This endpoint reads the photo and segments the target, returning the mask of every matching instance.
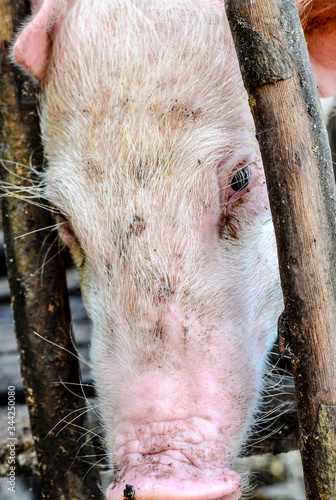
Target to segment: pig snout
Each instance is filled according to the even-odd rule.
[[[101,350],[93,348],[92,356],[101,367],[95,373],[101,402],[107,427],[113,430],[109,437],[115,471],[114,481],[107,490],[108,500],[123,498],[124,491],[135,492],[135,499],[171,499],[239,499],[242,491],[242,482],[238,474],[230,470],[231,463],[241,444],[258,383],[256,371],[251,367],[247,379],[244,364],[240,362],[241,348],[224,335],[222,329],[213,324],[202,324],[195,313],[185,311],[171,300],[168,305],[162,305],[159,317],[154,324],[137,324],[137,331],[142,344],[151,331],[151,342],[140,353],[139,344],[130,346],[127,357],[129,365],[119,368],[119,374],[111,373],[111,357],[102,355]],[[116,385],[121,391],[114,401],[116,409],[108,415],[111,402],[108,396]]]

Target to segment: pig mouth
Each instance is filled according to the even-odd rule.
[[[151,456],[151,463],[140,463],[116,474],[115,480],[108,488],[106,494],[107,500],[233,500],[238,500],[242,493],[242,480],[237,473],[227,468],[221,471],[201,470],[197,467],[189,463],[174,460],[169,456]],[[141,460],[147,460],[144,455]]]

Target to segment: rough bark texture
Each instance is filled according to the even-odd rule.
[[[336,243],[335,218],[335,190],[329,145],[321,114],[317,90],[310,66],[306,46],[294,0],[226,0],[226,6],[244,81],[248,93],[264,164],[278,249],[281,279],[286,308],[280,319],[280,331],[290,348],[296,388],[300,434],[299,445],[303,462],[307,498],[312,500],[336,498],[336,422],[335,418],[336,388],[336,281],[335,253]]]
[[[56,242],[57,236],[49,229],[39,230],[55,224],[49,212],[25,201],[24,188],[34,181],[32,172],[22,166],[32,164],[42,166],[42,149],[39,143],[39,129],[35,90],[28,79],[11,68],[7,56],[7,49],[15,31],[29,9],[29,2],[22,0],[0,0],[0,31],[1,35],[0,70],[0,155],[4,160],[18,163],[4,163],[11,171],[1,168],[2,182],[17,185],[17,193],[22,193],[22,199],[8,198],[3,199],[3,220],[8,269],[17,338],[26,398],[30,413],[31,426],[35,442],[44,498],[53,499],[101,499],[97,470],[91,466],[95,461],[86,431],[85,414],[85,403],[78,385],[67,386],[67,382],[79,385],[80,380],[75,348],[71,338],[71,324],[65,277],[64,264]]]

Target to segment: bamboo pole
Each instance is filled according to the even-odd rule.
[[[307,498],[312,500],[336,498],[336,279],[335,255],[336,241],[335,218],[335,186],[326,130],[322,119],[317,90],[310,66],[306,45],[294,0],[226,0],[226,8],[254,120],[264,165],[277,243],[285,308],[279,322],[280,338],[289,344],[296,388],[300,436],[299,446],[303,463]]]
[[[47,228],[55,224],[50,212],[32,204],[25,198],[29,195],[29,187],[34,181],[34,173],[23,166],[32,162],[40,168],[42,164],[42,150],[39,140],[39,124],[36,106],[36,92],[30,81],[11,66],[8,59],[9,41],[27,13],[27,2],[23,0],[0,0],[0,40],[1,44],[0,99],[0,155],[4,160],[1,171],[3,185],[11,184],[23,199],[3,198],[3,220],[8,271],[25,394],[30,414],[31,429],[34,437],[43,494],[45,499],[100,499],[101,494],[97,469],[93,466],[95,461],[91,444],[86,433],[85,402],[80,387],[79,368],[74,343],[71,339],[71,320],[66,285],[64,263],[55,239],[55,233]]]

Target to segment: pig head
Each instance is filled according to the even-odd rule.
[[[92,367],[98,393],[109,455],[116,477],[106,493],[109,500],[122,500],[123,496],[140,500],[239,499],[243,486],[238,474],[230,470],[233,459],[239,453],[249,433],[260,396],[265,357],[275,337],[277,319],[283,308],[274,235],[260,154],[222,0],[100,0],[45,0],[33,2],[34,13],[15,42],[13,53],[17,62],[38,79],[42,88],[41,123],[47,165],[45,195],[58,210],[59,234],[68,246],[81,273],[83,298],[92,323]],[[326,27],[325,19],[336,19],[336,2],[317,2],[298,5],[307,28],[317,79],[325,96],[336,90],[336,75],[325,77],[336,64],[335,33]]]

